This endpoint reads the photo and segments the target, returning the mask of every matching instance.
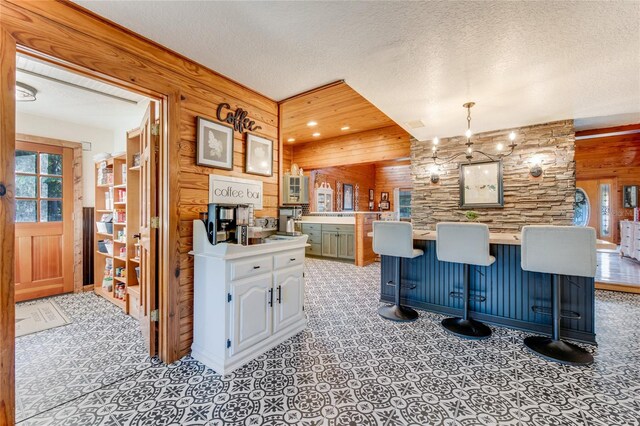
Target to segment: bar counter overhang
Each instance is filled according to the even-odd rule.
[[[529,332],[550,335],[552,328],[551,306],[552,274],[522,271],[521,266],[520,234],[490,233],[490,254],[496,258],[495,264],[487,267],[470,266],[470,286],[469,317],[493,325],[504,326]],[[463,301],[462,297],[464,270],[462,264],[438,261],[436,254],[436,232],[415,230],[414,235],[414,247],[424,251],[424,255],[413,259],[400,259],[402,276],[401,301],[403,305],[445,315],[461,316]],[[595,344],[595,279],[586,277],[568,276],[563,278],[561,310],[562,314],[561,331],[563,337],[584,343]],[[394,286],[385,284],[394,280],[394,265],[397,258],[381,256],[381,301],[394,303]]]

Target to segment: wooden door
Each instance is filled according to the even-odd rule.
[[[140,229],[140,300],[139,321],[147,346],[150,355],[155,355],[157,351],[157,265],[157,241],[156,237],[158,225],[157,202],[157,162],[158,132],[154,131],[155,121],[155,103],[151,102],[142,121],[140,129]]]
[[[15,301],[21,301],[59,294],[72,292],[74,276],[73,251],[74,242],[73,227],[73,149],[28,142],[16,141],[15,166],[16,198],[15,219],[16,223],[15,240]]]
[[[599,239],[611,242],[615,242],[619,241],[619,221],[616,211],[617,180],[613,178],[599,179],[577,180],[576,187],[584,190],[587,195],[589,206],[589,217],[588,226],[592,227],[596,229],[597,237]]]
[[[321,243],[322,256],[329,257],[337,257],[338,253],[338,240],[337,233],[330,231],[323,231],[322,234],[322,245]]]
[[[274,299],[272,292],[271,274],[264,274],[256,277],[232,283],[231,335],[233,339],[230,348],[230,354],[233,355],[253,346],[271,335],[272,321],[272,311],[271,306]]]
[[[299,321],[304,315],[303,307],[304,305],[304,288],[303,265],[285,269],[274,274],[274,319],[273,331],[275,333]]]

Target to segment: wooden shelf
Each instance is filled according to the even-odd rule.
[[[117,201],[119,202],[114,202],[114,205],[122,205],[126,206],[126,201]]]
[[[116,226],[122,226],[126,225],[126,222],[113,222],[113,225]]]
[[[98,188],[109,188],[113,186],[112,184],[100,184],[95,186]]]
[[[108,253],[105,253],[98,251],[96,253],[103,256],[108,257],[113,257],[112,255]]]
[[[115,276],[113,277],[115,281],[119,281],[119,282],[127,284],[126,283],[126,278],[122,277],[119,277]]]
[[[105,209],[98,209],[94,211],[97,213],[113,213],[113,212],[112,208],[111,210]]]
[[[126,257],[114,256],[113,255],[114,260],[122,261],[126,262]]]
[[[120,184],[112,186],[116,189],[126,189],[126,182],[125,184]]]
[[[108,237],[113,238],[113,234],[104,233],[98,232],[96,232],[96,234]]]
[[[138,171],[140,170],[140,166],[133,166],[128,169],[134,171]]]
[[[115,244],[127,244],[127,241],[123,241],[115,240],[112,242]]]
[[[129,260],[132,262],[139,264],[140,262],[139,258],[130,258]]]
[[[138,298],[140,294],[140,290],[139,285],[134,285],[130,286],[127,286],[127,290],[129,294],[134,294],[138,296]]]

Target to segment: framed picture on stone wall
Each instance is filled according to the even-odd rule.
[[[503,184],[502,161],[486,161],[473,163],[460,163],[460,208],[495,208],[504,206],[503,191]]]

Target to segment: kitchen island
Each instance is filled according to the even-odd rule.
[[[520,234],[490,233],[490,253],[497,259],[493,265],[486,267],[471,267],[470,282],[470,318],[490,324],[503,326],[541,334],[551,334],[551,274],[522,271],[521,264]],[[463,265],[438,261],[436,254],[436,231],[414,230],[414,247],[424,251],[424,255],[413,259],[401,259],[402,282],[401,299],[403,305],[446,315],[460,316],[462,312]],[[595,293],[594,278],[566,276],[562,291],[562,316],[561,329],[563,337],[590,344],[596,344],[595,325]],[[393,303],[394,287],[386,284],[394,279],[394,257],[381,256],[381,301]]]

